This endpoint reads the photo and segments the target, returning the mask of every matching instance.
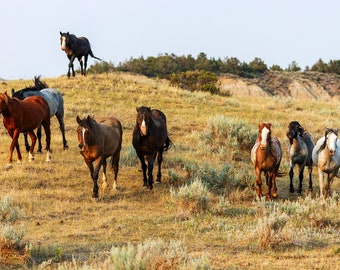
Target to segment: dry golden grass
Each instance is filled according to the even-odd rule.
[[[230,195],[231,206],[225,215],[208,214],[179,218],[176,208],[170,201],[170,186],[179,185],[185,181],[189,174],[180,163],[191,162],[219,167],[224,162],[199,147],[197,134],[203,130],[212,116],[221,115],[248,123],[250,129],[256,129],[259,122],[268,121],[273,123],[273,132],[281,141],[284,151],[283,170],[288,172],[286,129],[290,121],[297,120],[317,138],[323,135],[324,127],[339,127],[339,101],[310,101],[285,98],[223,97],[202,93],[193,93],[170,87],[166,81],[148,79],[144,77],[114,73],[110,74],[71,78],[42,78],[51,87],[56,88],[64,94],[66,135],[69,147],[66,151],[62,150],[62,140],[56,118],[52,118],[52,163],[45,163],[45,155],[36,155],[34,163],[28,163],[28,157],[24,151],[22,135],[19,140],[23,154],[23,164],[13,164],[13,169],[5,171],[9,151],[10,139],[2,124],[0,128],[0,177],[1,185],[0,196],[10,195],[25,215],[21,222],[25,228],[25,236],[22,242],[32,245],[31,257],[28,266],[34,268],[44,261],[52,260],[52,269],[58,262],[76,260],[90,262],[101,260],[112,245],[119,246],[129,243],[140,243],[148,239],[178,239],[184,242],[187,250],[193,257],[208,256],[211,267],[217,269],[273,269],[297,268],[302,269],[338,267],[339,255],[339,239],[327,244],[304,243],[300,246],[290,239],[289,233],[295,234],[294,230],[285,232],[287,238],[265,250],[259,250],[258,240],[252,234],[257,223],[257,216],[254,212],[255,191],[236,191]],[[76,115],[82,116],[93,115],[96,119],[112,115],[121,120],[124,129],[123,138],[122,160],[118,177],[118,191],[107,190],[99,192],[100,202],[91,201],[92,181],[88,170],[78,150]],[[123,164],[131,149],[132,130],[135,123],[135,108],[142,105],[160,109],[167,115],[169,134],[174,146],[164,156],[162,185],[155,185],[154,192],[148,192],[142,185],[142,175],[136,159],[133,165]],[[296,200],[296,194],[289,194],[289,180],[288,176],[278,179],[278,200]],[[250,175],[254,175],[248,152],[242,161],[233,163],[236,171],[240,168]],[[34,83],[30,81],[9,81],[4,91],[13,88],[18,90]],[[169,170],[174,170],[180,179],[175,183],[169,183]],[[318,184],[315,168],[313,197],[317,196]],[[339,179],[334,179],[333,190],[340,192]],[[339,219],[332,222],[335,229],[339,231]],[[112,171],[107,174],[112,178]]]

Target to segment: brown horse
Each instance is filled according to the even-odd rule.
[[[271,136],[271,123],[260,123],[258,127],[259,127],[259,135],[251,151],[251,159],[255,166],[255,171],[257,179],[258,192],[258,196],[261,197],[262,193],[261,185],[262,187],[261,173],[263,172],[266,178],[266,182],[268,187],[267,200],[269,200],[273,197],[277,197],[276,176],[282,176],[283,174],[279,172],[279,168],[282,157],[281,145],[279,141],[276,137]],[[273,193],[271,194],[272,186],[273,188]]]
[[[161,183],[161,170],[162,156],[164,151],[167,151],[171,142],[168,136],[166,121],[166,116],[159,110],[154,109],[152,110],[148,107],[143,106],[139,108],[136,108],[137,112],[136,123],[133,133],[132,143],[136,151],[138,157],[141,162],[143,173],[143,180],[144,186],[147,186],[151,191],[153,188],[153,165],[157,155],[158,166],[157,182]],[[146,158],[148,165],[146,165],[145,158]],[[146,172],[148,168],[148,178]]]
[[[98,199],[98,183],[97,183],[99,171],[101,166],[103,167],[103,183],[102,187],[105,189],[108,185],[106,175],[106,165],[107,167],[106,159],[111,156],[111,163],[114,173],[113,189],[115,190],[116,188],[117,179],[121,148],[122,144],[122,126],[119,120],[113,117],[108,118],[102,121],[97,123],[92,117],[88,116],[87,118],[81,119],[77,116],[76,120],[79,125],[77,129],[80,152],[84,159],[90,171],[94,186],[93,191],[92,198]]]
[[[49,106],[45,99],[39,96],[35,96],[29,97],[22,101],[16,98],[12,98],[8,96],[7,92],[0,93],[0,112],[3,116],[3,123],[12,139],[12,142],[10,146],[10,154],[8,160],[8,165],[5,167],[8,169],[12,167],[12,155],[15,146],[18,156],[18,162],[21,162],[22,158],[20,151],[18,140],[20,133],[28,133],[32,141],[29,153],[29,162],[34,160],[33,152],[37,137],[34,132],[35,129],[41,125],[44,127],[46,138],[47,162],[51,160],[50,153],[50,141],[51,137],[50,126],[50,113]]]

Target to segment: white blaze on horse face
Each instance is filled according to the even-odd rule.
[[[86,143],[85,140],[85,132],[86,130],[83,126],[82,128],[82,139],[83,143],[82,150],[85,150]]]
[[[142,135],[146,136],[147,134],[146,128],[146,124],[144,119],[144,117],[140,128],[141,132]]]
[[[66,48],[66,39],[63,35],[61,38],[61,50],[65,50]]]
[[[336,151],[337,135],[334,133],[329,133],[326,139],[328,141],[327,146],[331,155],[334,155]]]
[[[269,129],[266,127],[264,127],[261,132],[261,138],[262,136],[261,142],[261,146],[264,146],[265,147],[267,143],[267,138],[269,133]]]

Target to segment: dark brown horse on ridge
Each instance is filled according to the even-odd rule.
[[[314,146],[314,140],[312,136],[309,132],[305,131],[298,121],[291,121],[288,127],[287,136],[290,142],[289,149],[289,153],[290,169],[289,173],[290,179],[290,192],[293,193],[294,191],[293,179],[294,175],[294,167],[297,163],[299,170],[299,184],[297,194],[300,195],[302,191],[302,187],[303,175],[305,166],[309,167],[308,168],[309,176],[309,191],[313,191],[312,178],[312,170],[313,164],[312,157],[312,153]]]
[[[3,116],[3,123],[12,139],[12,142],[10,146],[10,154],[8,160],[8,165],[5,167],[8,169],[12,167],[12,157],[14,148],[16,148],[18,156],[18,162],[21,162],[22,158],[20,151],[18,140],[20,133],[28,133],[32,141],[29,153],[29,162],[34,160],[33,152],[37,137],[33,131],[41,125],[42,125],[45,131],[46,137],[47,162],[51,160],[50,153],[50,142],[51,138],[50,123],[50,113],[49,106],[45,99],[39,96],[35,96],[29,97],[22,101],[16,98],[12,98],[8,96],[7,92],[0,93],[0,112]]]
[[[157,155],[158,166],[157,182],[161,183],[161,165],[163,157],[163,152],[168,150],[171,142],[168,136],[166,121],[166,116],[159,110],[155,109],[151,110],[150,107],[143,106],[135,109],[137,110],[136,124],[133,131],[133,137],[132,142],[142,166],[144,186],[147,186],[151,191],[153,188],[153,167]],[[149,164],[146,166],[145,158]]]
[[[280,161],[281,163],[282,155],[281,145],[279,141],[276,137],[271,136],[271,123],[260,123],[258,127],[259,127],[259,135],[251,151],[251,159],[254,164],[256,176],[257,180],[256,180],[258,188],[258,196],[261,197],[262,195],[262,187],[261,173],[263,172],[265,176],[268,189],[267,196],[267,200],[269,200],[273,197],[276,198],[277,194],[276,177],[284,175],[279,171]],[[271,192],[273,187],[273,193]]]
[[[92,198],[98,199],[98,178],[100,167],[103,166],[103,182],[102,186],[104,190],[108,186],[106,174],[106,168],[107,166],[106,159],[111,157],[111,164],[114,174],[113,190],[116,190],[117,178],[119,166],[120,154],[122,143],[122,126],[119,120],[113,117],[108,118],[102,121],[97,123],[92,117],[88,116],[87,118],[81,119],[77,116],[76,120],[79,126],[78,126],[77,130],[80,153],[83,157],[90,171],[93,182],[93,191]]]
[[[81,74],[85,76],[86,74],[88,55],[100,61],[101,59],[93,55],[91,48],[90,43],[88,39],[84,37],[79,37],[79,38],[72,34],[67,33],[63,33],[60,31],[61,50],[65,51],[66,54],[69,60],[68,71],[67,75],[70,79],[70,70],[72,70],[72,75],[75,76],[73,61],[77,58],[80,64],[81,70]],[[82,59],[84,56],[84,66]]]

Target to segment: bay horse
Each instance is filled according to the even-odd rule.
[[[46,83],[40,80],[40,76],[34,76],[34,86],[27,87],[22,89],[15,92],[12,88],[12,97],[18,98],[18,99],[22,100],[30,96],[40,96],[44,98],[47,102],[49,106],[50,112],[50,117],[56,116],[57,117],[63,141],[63,146],[64,150],[68,148],[67,142],[65,134],[64,113],[64,100],[62,94],[58,90],[53,88],[49,88]],[[37,130],[38,146],[37,152],[40,153],[42,152],[41,133],[41,126],[39,126]],[[26,132],[24,135],[26,150],[28,152],[30,148],[27,137]]]
[[[277,193],[276,178],[283,175],[279,170],[280,165],[282,157],[282,151],[280,141],[275,137],[271,135],[271,123],[259,123],[258,128],[259,135],[251,151],[251,159],[255,167],[256,179],[258,189],[257,193],[260,198],[262,195],[262,184],[261,175],[263,171],[266,181],[268,188],[268,192],[266,198],[268,200],[277,197]],[[273,188],[273,194],[272,191],[272,186]]]
[[[80,64],[81,70],[81,74],[85,76],[86,74],[88,55],[100,61],[102,60],[95,56],[92,51],[89,40],[85,37],[79,37],[79,38],[72,34],[60,32],[61,50],[65,51],[66,54],[69,60],[68,70],[67,77],[70,78],[70,69],[74,78],[75,74],[73,63],[76,57]],[[83,56],[84,58],[84,67],[83,64]]]
[[[136,120],[136,124],[133,131],[132,143],[136,151],[136,153],[141,163],[143,174],[143,185],[148,187],[151,191],[153,188],[153,168],[154,162],[157,156],[158,165],[157,182],[161,183],[161,167],[163,156],[163,152],[168,150],[171,142],[168,136],[166,117],[160,110],[154,109],[152,111],[150,107],[143,106],[136,109],[137,113]],[[146,166],[145,158],[149,164]]]
[[[309,167],[308,168],[309,176],[309,191],[313,191],[312,176],[312,170],[313,164],[312,157],[312,153],[314,146],[314,140],[311,134],[302,127],[298,121],[291,121],[288,127],[288,130],[286,134],[288,139],[290,143],[289,148],[289,157],[290,169],[289,173],[290,179],[290,192],[293,193],[294,191],[293,179],[294,175],[294,169],[295,165],[298,165],[299,171],[299,184],[297,194],[300,195],[302,191],[303,174],[305,166]]]
[[[320,198],[326,198],[331,192],[331,184],[335,176],[340,177],[339,173],[340,163],[340,151],[338,151],[340,148],[340,143],[338,139],[338,129],[325,128],[325,135],[318,140],[314,148],[312,153],[312,157],[314,165],[316,165],[318,169],[319,180]],[[328,174],[327,175],[327,181],[324,186],[324,173]]]
[[[116,190],[118,170],[119,168],[120,153],[122,145],[122,135],[123,133],[122,126],[119,120],[113,117],[107,118],[97,123],[91,116],[81,119],[78,115],[76,119],[78,126],[77,130],[80,153],[83,156],[84,160],[88,167],[93,181],[93,191],[92,198],[97,200],[99,196],[98,191],[98,177],[100,168],[103,167],[103,181],[102,188],[104,189],[108,186],[106,174],[106,170],[107,164],[106,159],[111,157],[111,167],[113,168],[114,174],[113,190]]]
[[[22,101],[16,98],[11,98],[6,91],[4,93],[0,93],[0,112],[3,116],[3,123],[12,139],[12,142],[10,146],[10,152],[6,169],[12,168],[12,157],[14,148],[16,148],[18,156],[18,162],[22,161],[18,140],[20,133],[28,133],[32,141],[29,153],[29,161],[33,161],[34,157],[33,153],[36,140],[36,136],[34,131],[38,126],[42,125],[44,128],[46,136],[46,145],[47,155],[46,160],[48,163],[51,159],[50,152],[50,140],[51,136],[50,127],[50,112],[49,107],[45,99],[39,96],[35,96],[29,97]]]

